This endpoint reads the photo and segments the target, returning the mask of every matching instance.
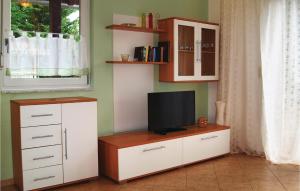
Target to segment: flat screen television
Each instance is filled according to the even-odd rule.
[[[161,134],[165,134],[169,132],[181,130],[185,130],[184,126],[192,125],[195,124],[195,91],[180,91],[176,92],[166,92],[148,93],[148,130],[157,133]]]

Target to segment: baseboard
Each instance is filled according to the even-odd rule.
[[[14,179],[7,179],[5,180],[1,180],[1,187],[11,186],[14,185]]]

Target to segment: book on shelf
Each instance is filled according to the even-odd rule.
[[[168,41],[161,41],[163,42],[158,42],[158,47],[159,47],[163,48],[160,50],[162,50],[161,55],[162,58],[161,59],[162,62],[168,62],[169,60],[169,46],[170,42]]]
[[[164,62],[164,58],[167,56],[164,56],[165,51],[166,52],[164,47],[158,47],[160,46],[155,47],[147,46],[141,46],[139,47],[135,47],[134,54],[134,58],[136,61],[147,62]]]

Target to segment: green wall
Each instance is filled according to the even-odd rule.
[[[8,179],[13,177],[12,168],[12,151],[11,140],[10,117],[10,100],[17,99],[56,97],[83,96],[95,97],[99,100],[98,131],[98,135],[108,134],[113,132],[113,80],[112,64],[105,64],[105,60],[109,60],[112,56],[112,32],[109,30],[105,30],[105,26],[112,24],[113,13],[132,15],[141,15],[141,13],[150,11],[160,13],[162,19],[163,18],[174,16],[199,19],[206,20],[208,13],[208,0],[120,0],[91,0],[91,37],[92,41],[91,46],[91,56],[93,76],[93,85],[94,89],[91,91],[50,92],[38,93],[1,94],[0,99],[1,151],[1,180]],[[207,115],[207,103],[208,99],[207,84],[176,84],[162,83],[158,82],[158,66],[155,69],[155,91],[162,91],[187,90],[196,90],[196,116]]]

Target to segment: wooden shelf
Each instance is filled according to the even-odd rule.
[[[209,53],[214,54],[216,52],[208,51],[202,51],[202,53]]]
[[[147,64],[158,65],[169,64],[166,62],[151,62],[135,61],[106,61],[106,63],[113,64]]]
[[[119,30],[130,31],[139,32],[154,33],[164,33],[165,31],[161,29],[154,29],[146,28],[138,27],[134,27],[119,25],[110,25],[106,27],[106,29]]]
[[[194,52],[194,50],[179,50],[180,53],[188,53],[193,54]]]

